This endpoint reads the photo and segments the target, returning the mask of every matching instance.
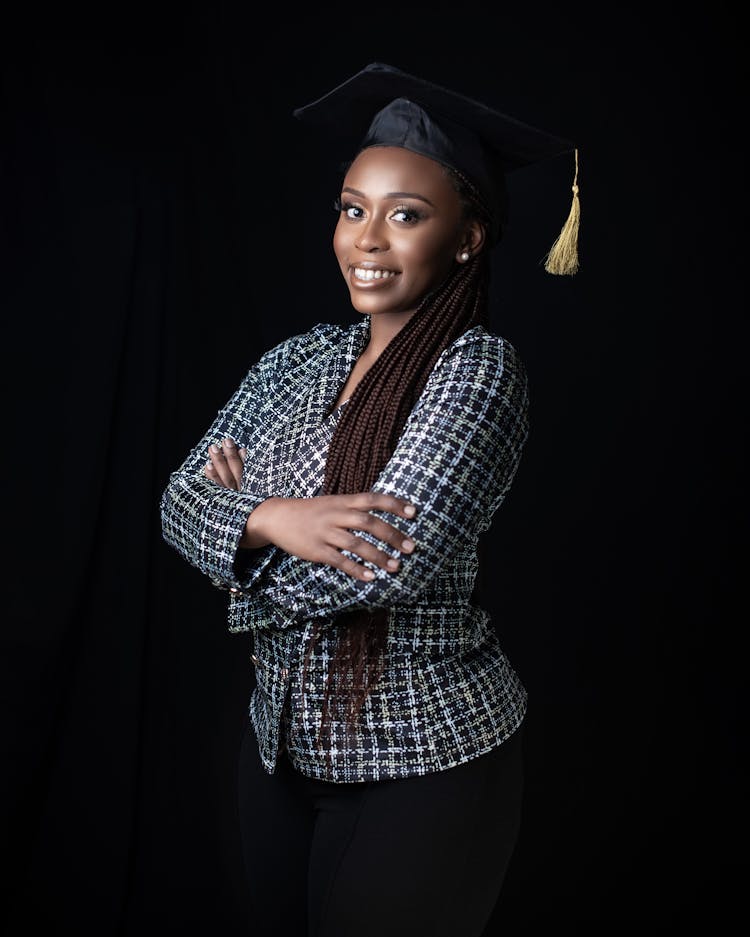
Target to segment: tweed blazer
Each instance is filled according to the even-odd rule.
[[[329,413],[369,338],[370,318],[366,316],[349,327],[322,322],[277,344],[260,357],[177,470],[172,472],[160,500],[163,539],[228,596],[228,628],[231,633],[251,632],[256,682],[248,708],[265,771],[274,773],[279,753],[285,749],[296,769],[308,776],[340,783],[422,775],[463,763],[503,743],[519,726],[526,712],[527,692],[503,651],[487,611],[470,602],[478,567],[477,544],[511,486],[528,433],[528,388],[525,367],[511,342],[477,324],[441,353],[390,457],[372,489],[406,499],[418,507],[414,519],[372,511],[415,540],[414,552],[404,554],[365,531],[353,532],[401,561],[395,574],[366,561],[376,578],[364,582],[326,564],[303,560],[272,544],[252,551],[238,548],[249,514],[269,496],[308,498],[320,492],[330,438],[345,403]],[[327,758],[316,747],[326,676],[335,648],[337,614],[347,608],[387,608],[388,630],[384,671],[364,705],[355,733],[333,720]],[[229,436],[247,450],[240,490],[228,489],[207,478],[203,472],[209,444]],[[309,659],[303,697],[302,656],[315,621],[324,629]]]

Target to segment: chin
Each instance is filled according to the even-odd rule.
[[[364,297],[360,295],[350,295],[351,303],[354,309],[363,314],[374,315],[399,312],[401,307],[394,307],[375,300],[374,298]]]
[[[398,315],[415,309],[418,303],[418,299],[410,299],[406,297],[401,297],[378,295],[374,292],[368,295],[364,291],[350,290],[350,300],[353,307],[361,313],[374,315],[393,314]]]

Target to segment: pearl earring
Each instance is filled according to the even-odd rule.
[[[469,261],[468,260],[470,256],[469,252],[465,251],[461,253],[460,258],[463,262]]]

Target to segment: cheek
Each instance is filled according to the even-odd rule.
[[[439,234],[417,239],[405,239],[400,252],[405,266],[409,267],[416,276],[423,280],[431,280],[445,275],[452,265],[454,257],[454,247],[453,240]]]
[[[334,231],[333,238],[333,246],[334,252],[340,264],[343,263],[350,250],[351,244],[351,236],[343,224],[338,222]]]

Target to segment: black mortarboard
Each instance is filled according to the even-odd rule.
[[[529,164],[575,150],[574,143],[517,120],[467,96],[412,75],[386,64],[375,61],[317,100],[294,110],[294,116],[304,121],[345,131],[360,140],[360,149],[375,145],[400,146],[429,157],[461,173],[474,184],[493,219],[492,242],[496,241],[507,218],[506,174]],[[576,177],[571,215],[547,258],[546,270],[555,273],[574,273],[578,269],[576,244],[579,216],[576,149]]]

